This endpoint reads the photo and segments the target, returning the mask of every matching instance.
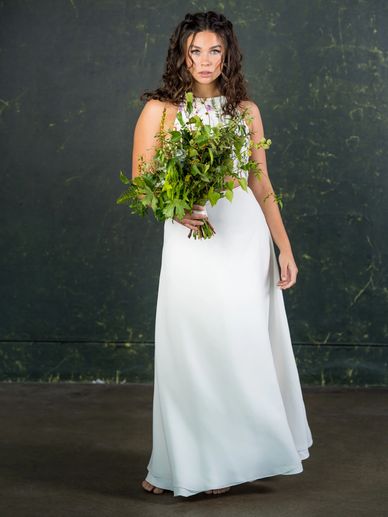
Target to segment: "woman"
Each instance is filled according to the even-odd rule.
[[[273,192],[266,165],[265,150],[253,148],[251,158],[258,162],[263,172],[261,181],[251,172],[240,171],[248,180],[248,191],[243,190],[236,179],[232,203],[223,197],[216,205],[194,206],[193,213],[164,222],[164,238],[156,314],[155,339],[155,366],[153,412],[153,446],[146,477],[142,484],[145,490],[158,494],[167,490],[186,497],[202,492],[209,494],[224,493],[233,485],[279,474],[296,474],[303,470],[301,460],[307,459],[312,442],[289,332],[282,291],[295,284],[298,270],[277,204],[271,196]],[[259,109],[248,97],[241,69],[242,58],[232,24],[223,15],[211,12],[188,14],[171,36],[162,87],[153,92],[146,92],[142,98],[148,99],[136,124],[133,149],[133,177],[138,173],[138,158],[150,159],[156,151],[155,135],[160,129],[163,107],[167,109],[165,128],[178,127],[177,110],[187,120],[183,102],[185,92],[193,91],[195,112],[213,124],[247,107],[253,119],[249,122],[253,141],[257,142],[265,135]],[[210,239],[187,239],[188,229],[195,231],[207,216],[217,233]],[[280,279],[272,238],[279,249]]]

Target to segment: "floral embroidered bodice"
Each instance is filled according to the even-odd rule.
[[[226,121],[228,116],[225,116],[222,112],[223,105],[226,100],[226,96],[219,96],[206,98],[194,97],[193,102],[193,110],[192,115],[196,114],[200,116],[204,123],[213,126]],[[246,142],[241,151],[245,161],[249,161],[249,150],[250,138],[248,134],[249,128],[244,120],[244,124],[246,128],[247,136]],[[187,123],[188,115],[184,108],[184,101],[178,106],[178,111],[182,113],[183,120]],[[240,169],[239,175],[248,179],[248,172]],[[177,117],[174,122],[174,129],[180,129],[180,124]],[[236,170],[238,165],[237,159],[232,152],[234,164],[234,170]]]

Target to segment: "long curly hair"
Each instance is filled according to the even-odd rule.
[[[185,53],[186,43],[189,36],[204,31],[210,31],[216,33],[223,41],[225,52],[221,74],[217,78],[217,85],[221,95],[226,96],[226,101],[223,107],[224,114],[234,116],[237,112],[237,107],[240,101],[249,99],[247,92],[246,82],[243,75],[241,64],[243,58],[232,23],[223,15],[212,11],[186,14],[184,20],[179,23],[169,40],[169,45],[164,73],[162,77],[162,85],[154,91],[145,91],[139,99],[144,100],[156,99],[162,101],[167,101],[178,106],[185,98],[185,93],[193,90],[193,78],[186,65]]]

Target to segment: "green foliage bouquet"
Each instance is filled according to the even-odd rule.
[[[243,189],[247,191],[247,179],[239,175],[239,171],[252,171],[260,180],[262,172],[256,161],[250,160],[251,146],[269,148],[271,140],[263,138],[258,144],[249,139],[249,153],[243,151],[249,136],[249,128],[244,122],[247,118],[246,109],[235,116],[214,126],[206,124],[199,115],[193,113],[193,93],[188,91],[185,96],[185,105],[188,119],[185,123],[181,112],[176,113],[181,129],[164,129],[166,108],[163,112],[160,131],[156,135],[158,142],[155,155],[151,161],[145,162],[143,157],[139,157],[139,175],[129,180],[121,169],[120,180],[129,187],[116,201],[117,204],[127,204],[132,209],[132,213],[144,216],[150,207],[158,221],[163,221],[170,218],[182,219],[187,211],[192,211],[194,204],[203,205],[208,201],[214,206],[220,198],[225,197],[232,202],[235,177]],[[194,233],[194,238],[211,238],[216,231],[205,216],[203,222]],[[191,229],[188,235],[189,239],[193,233]],[[226,182],[226,175],[232,178]]]

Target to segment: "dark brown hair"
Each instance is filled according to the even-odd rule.
[[[187,14],[182,22],[178,25],[170,38],[164,74],[162,78],[163,84],[154,91],[145,91],[139,99],[144,100],[156,99],[170,102],[177,105],[184,100],[186,92],[192,91],[193,83],[193,78],[186,65],[185,48],[188,37],[192,34],[204,31],[210,31],[216,33],[223,41],[225,52],[221,74],[217,77],[217,85],[221,95],[226,97],[224,108],[224,113],[233,116],[240,101],[249,99],[247,93],[246,82],[242,74],[241,63],[243,58],[232,24],[223,14],[219,14],[213,11]]]

